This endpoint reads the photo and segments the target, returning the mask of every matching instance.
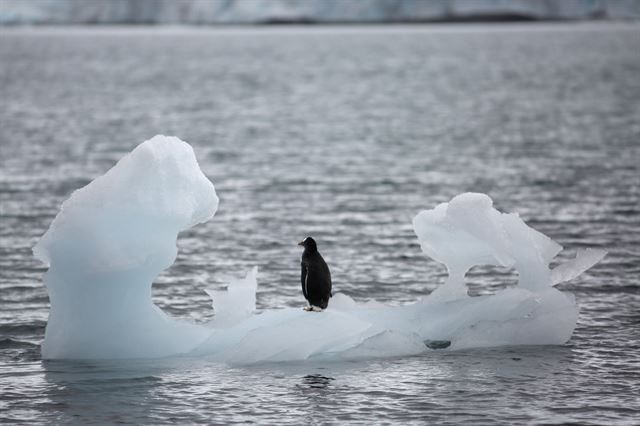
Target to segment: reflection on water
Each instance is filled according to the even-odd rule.
[[[22,385],[7,388],[3,392],[4,404],[15,417],[4,418],[51,422],[110,423],[114,422],[163,423],[168,418],[181,423],[197,422],[218,423],[255,421],[266,424],[297,424],[308,418],[320,423],[334,421],[437,421],[445,418],[453,422],[510,422],[527,419],[542,421],[589,420],[588,408],[597,397],[599,409],[612,411],[611,419],[616,420],[616,405],[620,400],[613,391],[624,388],[620,381],[606,380],[599,371],[603,361],[585,358],[572,346],[556,347],[520,347],[458,351],[436,351],[422,356],[360,362],[270,364],[239,368],[226,366],[203,359],[186,358],[82,362],[76,361],[41,362],[37,365],[19,365],[10,372],[3,368],[2,377],[21,377]],[[629,392],[626,407],[635,408]],[[588,376],[580,371],[591,371]],[[9,397],[16,399],[7,403]]]
[[[288,423],[287,418],[274,416],[272,405],[277,405],[296,414],[288,419],[294,423],[306,418],[321,422],[333,419],[351,420],[362,419],[364,411],[376,409],[382,419],[396,415],[398,410],[406,410],[405,419],[437,419],[444,415],[465,422],[467,414],[489,418],[490,409],[481,402],[496,399],[515,410],[520,406],[522,395],[549,400],[548,396],[558,378],[571,379],[570,370],[575,367],[572,348],[566,347],[518,347],[510,348],[436,353],[417,357],[361,362],[351,362],[276,364],[238,368],[231,368],[202,359],[187,358],[82,362],[78,361],[42,361],[44,382],[37,406],[57,407],[56,418],[46,413],[46,418],[62,422],[82,419],[82,422],[157,422],[170,412],[179,421],[188,421],[191,415],[188,407],[197,407],[200,416],[212,422],[226,422],[246,415],[262,423]],[[450,413],[450,407],[467,406],[467,413]]]
[[[175,362],[156,365],[156,361],[151,362],[117,361],[89,362],[79,361],[44,361],[43,365],[44,369],[44,378],[48,385],[46,395],[51,404],[65,405],[64,416],[58,420],[83,419],[98,423],[103,422],[142,422],[145,418],[144,406],[158,386],[162,385],[161,376],[168,373]]]

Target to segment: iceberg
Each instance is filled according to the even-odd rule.
[[[50,227],[34,248],[34,255],[49,266],[44,281],[49,295],[51,307],[42,350],[43,358],[69,358],[160,357],[189,351],[194,343],[206,339],[207,331],[201,327],[173,320],[151,302],[151,282],[161,271],[173,264],[177,254],[176,239],[179,232],[211,218],[217,210],[218,200],[213,184],[202,174],[191,146],[176,138],[157,136],[137,147],[105,174],[75,192],[65,201]]]
[[[563,248],[546,236],[528,226],[517,214],[499,212],[486,194],[466,193],[417,215],[412,222],[423,252],[447,267],[448,280],[435,291],[412,304],[393,306],[374,302],[360,303],[344,294],[335,294],[327,310],[312,314],[301,309],[287,308],[256,312],[257,267],[249,271],[244,278],[230,281],[226,291],[208,290],[215,316],[209,324],[199,325],[171,318],[152,302],[151,289],[154,278],[176,260],[178,232],[213,218],[219,203],[214,186],[201,171],[191,146],[177,138],[159,135],[139,145],[102,176],[72,194],[34,248],[34,255],[50,267],[43,278],[52,304],[41,353],[45,359],[84,359],[151,358],[174,356],[202,356],[216,361],[239,364],[312,360],[335,360],[414,355],[430,351],[509,345],[555,345],[567,342],[576,326],[578,307],[572,294],[558,290],[554,285],[574,278],[601,260],[606,252],[591,248],[551,270],[549,264]],[[471,297],[466,293],[465,275],[474,265],[498,265],[515,269],[519,277],[517,285],[487,296]]]

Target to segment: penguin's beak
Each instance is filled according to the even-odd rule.
[[[302,246],[304,245],[304,241],[301,241],[297,243],[297,245]]]

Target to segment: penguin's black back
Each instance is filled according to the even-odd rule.
[[[301,282],[303,293],[310,305],[325,309],[328,305],[329,300],[332,295],[331,291],[332,285],[330,271],[324,259],[318,251],[314,240],[310,236],[303,241],[305,249],[302,255],[301,262]]]

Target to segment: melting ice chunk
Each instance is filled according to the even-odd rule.
[[[478,265],[494,265],[515,268],[519,275],[519,286],[532,290],[543,289],[551,284],[550,272],[548,266],[549,262],[562,250],[561,246],[541,233],[526,225],[516,213],[502,213],[493,208],[492,200],[486,194],[466,193],[455,197],[448,203],[444,203],[431,210],[422,211],[413,219],[414,229],[424,252],[434,259],[446,265],[449,274],[446,284],[438,289],[432,296],[444,299],[453,299],[466,296],[464,276],[471,267]]]
[[[190,145],[173,137],[157,136],[139,145],[105,174],[72,194],[34,249],[35,256],[50,266],[44,280],[52,303],[43,346],[43,358],[111,358],[158,357],[182,354],[199,355],[226,362],[245,363],[315,359],[343,359],[411,355],[438,348],[445,350],[469,347],[528,344],[562,344],[568,340],[576,324],[578,309],[572,296],[551,286],[577,276],[602,258],[604,251],[582,251],[577,258],[550,271],[548,265],[562,247],[525,224],[516,214],[505,214],[494,209],[491,199],[483,194],[461,194],[449,202],[419,213],[413,221],[423,252],[445,265],[449,273],[446,283],[417,303],[393,307],[376,302],[358,303],[345,294],[336,294],[325,312],[309,314],[296,307],[255,313],[257,280],[257,268],[252,269],[244,278],[230,282],[226,291],[211,291],[215,316],[212,324],[201,326],[172,319],[151,302],[151,281],[175,260],[177,233],[212,217],[219,203],[212,183],[202,174]],[[514,267],[520,276],[518,286],[480,297],[467,297],[464,275],[472,266],[484,264]],[[292,284],[291,292],[300,292]]]

